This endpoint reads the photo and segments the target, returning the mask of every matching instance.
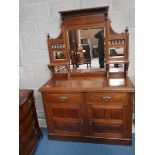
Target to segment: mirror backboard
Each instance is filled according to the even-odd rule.
[[[54,61],[59,60],[65,60],[66,58],[66,53],[64,52],[58,51],[54,51],[53,53],[53,57]]]

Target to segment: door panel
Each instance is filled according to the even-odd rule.
[[[81,104],[72,104],[60,103],[62,104],[56,103],[49,103],[48,106],[48,115],[50,119],[50,132],[54,134],[62,135],[62,137],[65,133],[65,136],[71,136],[75,135],[79,137],[83,136],[83,122],[84,124],[83,117],[83,110],[80,105]]]
[[[63,131],[72,132],[79,132],[80,135],[80,121],[78,120],[64,120],[60,119],[62,120],[58,119],[54,119],[53,123],[54,125],[54,130],[57,131],[61,131],[65,132]]]
[[[94,118],[99,119],[105,119],[105,109],[93,108],[92,110],[93,116]]]
[[[67,118],[80,118],[80,109],[78,108],[65,108],[53,107],[51,110],[52,117],[56,117]]]
[[[113,119],[118,119],[122,120],[123,118],[123,109],[114,109],[116,110],[112,109],[110,111],[110,118]]]
[[[121,137],[123,132],[123,105],[120,104],[116,105],[112,105],[94,104],[87,104],[88,112],[88,130],[90,130],[86,133],[90,136],[98,136],[105,137],[111,135],[114,137]]]
[[[114,125],[108,124],[95,124],[94,127],[95,132],[100,133],[122,133],[122,125],[118,125],[117,123],[117,125],[113,124]]]

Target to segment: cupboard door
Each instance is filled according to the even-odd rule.
[[[57,135],[68,136],[75,136],[79,137],[83,136],[83,127],[84,123],[83,116],[83,110],[82,110],[80,105],[78,104],[69,104],[49,103],[48,106],[48,114],[50,119],[49,123],[50,123],[49,127],[50,126],[49,130],[51,134]]]
[[[123,136],[123,124],[124,120],[123,116],[124,110],[125,105],[112,105],[94,104],[89,104],[87,105],[88,109],[88,129],[87,133],[89,136],[100,137],[110,137],[119,138]]]

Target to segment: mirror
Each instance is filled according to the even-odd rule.
[[[117,72],[123,72],[124,70],[124,64],[110,64],[109,68],[110,72],[114,72],[112,73]]]
[[[102,28],[94,28],[92,29],[85,29],[69,30],[67,31],[68,41],[69,52],[70,62],[70,68],[73,69],[93,69],[104,68],[105,66],[104,47],[104,29]]]
[[[106,81],[108,82],[107,85],[109,87],[121,87],[126,85],[126,80],[123,78],[110,78]]]
[[[113,48],[109,48],[109,54],[110,58],[117,58],[124,57],[124,48],[122,47],[117,47]]]
[[[57,65],[59,66],[55,66],[55,67],[54,70],[55,68],[55,73],[67,73],[67,70],[65,66],[63,65]]]
[[[54,51],[53,54],[53,59],[56,60],[62,60],[66,59],[66,53],[64,52],[59,51],[61,52],[58,51]]]

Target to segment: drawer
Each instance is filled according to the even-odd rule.
[[[86,97],[86,99],[89,104],[92,103],[107,104],[119,103],[124,104],[128,103],[128,93],[88,93]]]
[[[46,93],[45,96],[45,101],[49,103],[49,102],[52,103],[68,103],[77,104],[81,104],[83,101],[82,94],[78,93],[69,93],[71,94],[67,93]]]
[[[33,124],[29,125],[27,130],[25,131],[26,130],[22,130],[24,129],[20,127],[19,137],[19,141],[21,145],[22,143],[24,145],[29,142],[29,141],[32,137],[34,133],[34,129],[33,129],[32,125]]]
[[[19,124],[19,127],[20,131],[24,132],[23,133],[28,131],[28,128],[31,126],[33,126],[31,125],[36,123],[36,119],[35,121],[31,115],[27,116],[29,117],[25,117],[27,118]]]
[[[20,155],[32,155],[35,147],[38,141],[38,138],[34,133],[31,138],[30,140],[29,138],[29,141],[27,143],[20,145]]]
[[[32,108],[32,102],[34,102],[30,99],[28,99],[25,104],[24,104],[20,107],[19,116],[19,120],[20,122],[25,119],[26,119],[26,118],[29,114]]]

